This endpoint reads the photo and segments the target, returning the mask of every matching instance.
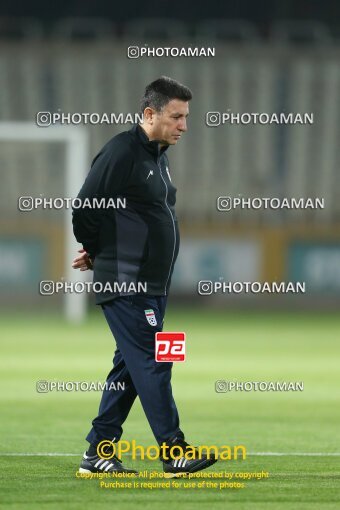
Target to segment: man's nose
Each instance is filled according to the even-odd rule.
[[[179,130],[184,132],[187,131],[187,124],[186,119],[184,119],[180,121],[178,128]]]

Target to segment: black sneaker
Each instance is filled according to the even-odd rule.
[[[193,473],[208,468],[219,460],[213,455],[208,456],[203,454],[199,455],[198,450],[195,450],[196,454],[196,458],[189,459],[183,456],[173,459],[169,458],[169,460],[162,458],[163,464],[164,478],[169,478],[186,477],[189,473]],[[181,438],[177,438],[177,437],[166,443],[169,447],[169,448],[177,446],[182,448],[184,455],[188,450],[188,455],[190,452],[190,457],[193,457],[192,447]],[[173,450],[173,454],[175,455],[177,451]],[[167,456],[170,457],[169,453]]]
[[[102,472],[106,473],[113,472],[122,472],[138,474],[138,472],[132,469],[127,468],[123,465],[121,460],[115,455],[110,459],[104,459],[98,456],[99,455],[88,456],[86,451],[81,462],[79,469],[79,473],[93,473]]]

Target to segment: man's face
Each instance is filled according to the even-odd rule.
[[[152,133],[152,138],[158,140],[163,144],[175,145],[181,136],[187,129],[187,122],[186,120],[189,114],[189,106],[188,102],[176,99],[172,99],[166,106],[164,106],[161,112],[152,111],[152,119],[150,119],[152,123],[151,131]]]

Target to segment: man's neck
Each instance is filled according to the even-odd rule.
[[[148,137],[149,141],[158,141],[158,142],[161,148],[162,147],[169,145],[163,142],[160,142],[157,137],[153,136],[151,132],[144,126],[141,124],[139,124],[139,125],[146,135]]]
[[[157,139],[151,135],[153,134],[142,124],[139,124],[139,125],[146,135],[148,137],[149,141],[153,141]]]

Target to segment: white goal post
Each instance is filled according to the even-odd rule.
[[[21,122],[10,121],[6,122],[0,122],[0,141],[43,142],[61,142],[65,143],[66,153],[65,197],[72,198],[76,197],[88,172],[88,131],[82,126],[59,126],[39,127],[35,124],[30,122]],[[65,259],[66,263],[65,272],[66,281],[73,282],[86,280],[86,273],[74,270],[71,266],[72,261],[77,252],[79,245],[74,238],[71,219],[72,213],[71,209],[64,210],[65,234]],[[66,293],[64,297],[64,314],[67,319],[74,322],[80,322],[85,318],[86,310],[86,297],[85,293]]]

